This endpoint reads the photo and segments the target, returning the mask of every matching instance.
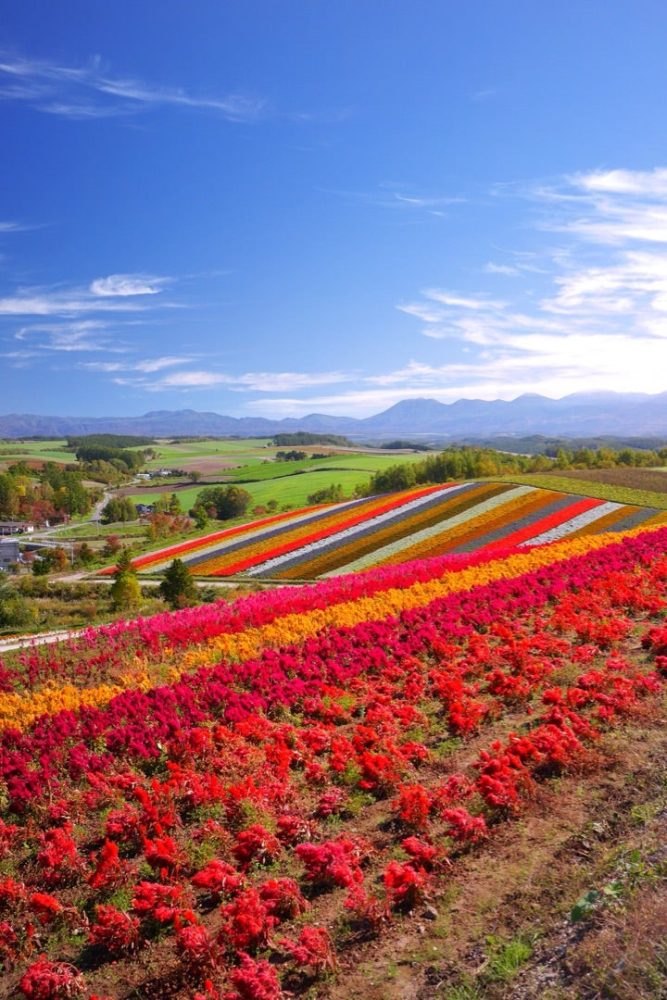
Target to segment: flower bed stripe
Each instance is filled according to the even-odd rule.
[[[527,519],[527,523],[513,531],[513,525],[508,525],[505,530],[494,532],[492,537],[486,536],[481,541],[481,545],[488,548],[505,545],[518,546],[523,542],[533,537],[537,533],[545,532],[582,513],[600,505],[603,501],[587,498],[581,499],[577,502],[571,503],[571,497],[567,497],[562,501],[556,501],[548,507],[549,513],[542,511]],[[460,551],[468,551],[464,548]]]
[[[367,497],[334,504],[312,506],[282,514],[280,523],[267,524],[264,520],[251,522],[238,526],[230,540],[223,540],[223,544],[213,543],[197,549],[194,555],[185,557],[184,562],[189,566],[198,565],[218,555],[222,556],[262,540],[269,540],[288,531],[293,531],[301,529],[308,524],[318,523],[333,516],[341,516],[353,508],[357,508],[366,503],[372,502]],[[169,560],[151,564],[151,572],[158,572],[168,564]]]
[[[599,519],[617,511],[621,505],[614,502],[606,502],[591,508],[570,518],[540,534],[532,537],[520,543],[521,546],[531,546],[537,544],[545,544],[560,539],[592,524]]]
[[[459,523],[446,525],[447,529],[442,535],[423,542],[413,548],[384,560],[382,565],[395,565],[406,560],[449,555],[466,542],[475,540],[481,534],[514,522],[520,517],[542,508],[555,497],[560,495],[529,487],[517,494],[509,493],[504,496],[505,503],[481,512],[473,512],[475,516],[463,520]]]
[[[266,562],[268,558],[274,559],[303,545],[366,521],[368,517],[368,512],[361,512],[341,522],[337,520],[318,531],[305,536],[289,537],[267,553],[264,549],[255,550],[244,558],[223,566],[208,570],[207,575],[220,576],[234,575],[245,572],[257,564]],[[416,492],[412,491],[408,496],[402,494],[378,505],[373,515],[377,518],[388,514],[399,507],[409,507],[420,504],[433,492],[442,490],[442,487],[430,487]]]
[[[250,528],[254,529],[276,523],[280,523],[294,517],[294,512],[286,512],[273,515],[254,522],[250,525],[245,524],[225,529],[191,540],[187,541],[135,558],[132,562],[134,569],[142,569],[150,565],[166,562],[182,554],[210,545],[215,542],[242,534]],[[101,570],[98,575],[110,575],[116,572],[116,565]],[[301,515],[318,508],[310,507],[297,512]]]
[[[664,523],[667,512],[660,512],[653,508],[639,508],[633,512],[629,512],[628,515],[618,522],[614,529],[616,531],[625,531],[637,527],[657,523]]]
[[[390,557],[409,559],[408,553],[416,551],[426,543],[430,546],[431,540],[438,536],[448,533],[458,526],[465,524],[507,504],[511,504],[521,497],[529,495],[532,491],[530,487],[520,488],[510,489],[477,502],[477,494],[473,498],[473,505],[450,517],[445,518],[436,524],[379,548],[365,556],[342,566],[325,576],[331,576],[363,569],[372,564],[382,564]]]
[[[271,575],[276,568],[288,567],[301,560],[312,559],[314,554],[333,549],[338,550],[345,545],[351,545],[383,530],[396,530],[411,524],[414,517],[425,516],[434,516],[450,496],[457,500],[460,495],[474,489],[475,484],[462,484],[445,487],[429,497],[407,503],[385,514],[371,517],[347,527],[342,526],[335,534],[306,544],[297,550],[284,556],[270,559],[251,570],[249,575]]]
[[[487,498],[508,492],[511,487],[505,487],[499,491],[493,488],[496,484],[474,484],[470,490],[444,501],[434,509],[400,520],[397,524],[355,539],[352,544],[336,546],[331,542],[321,548],[321,554],[311,559],[305,565],[297,565],[292,571],[283,569],[279,575],[279,579],[289,579],[301,575],[320,579],[349,572],[350,559],[354,557],[354,566],[358,563],[360,568],[377,564],[380,560],[376,553],[394,547],[411,546],[416,533],[428,530],[442,530],[442,524],[461,513],[480,504]]]

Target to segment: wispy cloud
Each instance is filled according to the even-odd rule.
[[[115,274],[94,279],[89,285],[19,288],[0,298],[0,322],[11,338],[28,344],[35,360],[44,352],[86,352],[106,351],[116,354],[125,352],[132,346],[121,339],[125,328],[146,323],[164,310],[181,305],[164,299],[158,294],[173,280],[166,277],[143,274]],[[22,322],[18,328],[11,326],[16,319]]]
[[[141,300],[146,296],[152,296],[160,292],[171,279],[164,277],[151,277],[144,275],[119,274],[95,279],[88,287],[52,288],[19,288],[14,293],[0,298],[0,316],[58,316],[70,318],[82,314],[91,314],[105,312],[129,312],[142,311],[145,307]]]
[[[33,228],[17,221],[3,220],[5,221],[0,220],[0,234],[6,233],[27,231],[26,230]]]
[[[83,120],[130,115],[160,108],[176,108],[206,111],[217,114],[231,122],[248,122],[259,119],[267,107],[265,100],[255,95],[232,91],[224,94],[197,94],[183,88],[148,82],[137,78],[115,75],[98,56],[82,66],[69,66],[5,51],[0,54],[0,99],[25,103],[42,112],[76,120]]]
[[[338,372],[250,372],[238,374],[223,372],[195,370],[183,370],[169,373],[156,379],[127,375],[113,380],[119,384],[129,385],[152,392],[158,392],[176,389],[207,389],[219,386],[238,392],[274,392],[279,391],[290,392],[320,386],[352,381],[354,373]],[[136,372],[155,372],[163,368],[182,364],[187,358],[170,358],[124,366]],[[119,370],[115,367],[104,370],[115,371]]]
[[[106,277],[96,279],[91,283],[89,291],[95,296],[102,297],[126,297],[158,294],[172,279],[156,276],[137,274],[114,274]]]
[[[89,361],[80,363],[79,367],[91,371],[106,373],[128,372],[147,373],[155,373],[171,367],[183,365],[192,361],[192,356],[182,355],[180,356],[166,356],[135,361]]]
[[[464,202],[464,198],[453,195],[435,195],[423,193],[407,185],[390,182],[380,183],[376,190],[366,191],[342,190],[327,190],[326,193],[334,195],[351,203],[387,209],[407,215],[422,214],[443,217],[447,214],[445,210],[451,206]]]

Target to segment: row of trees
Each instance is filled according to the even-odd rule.
[[[667,449],[657,452],[626,448],[618,451],[610,448],[591,449],[583,448],[571,451],[560,449],[553,459],[542,454],[534,455],[520,455],[498,451],[488,448],[461,446],[447,449],[437,454],[429,455],[423,460],[395,465],[374,474],[365,490],[367,494],[391,492],[410,488],[418,484],[446,482],[452,480],[480,478],[515,474],[553,472],[571,469],[601,469],[625,466],[644,467],[656,466],[667,462]]]
[[[131,611],[137,609],[142,599],[140,584],[132,564],[131,557],[127,550],[122,550],[117,562],[116,571],[110,593],[113,609],[119,611]],[[174,559],[166,571],[159,587],[160,596],[175,610],[197,602],[197,589],[194,581],[182,560]]]

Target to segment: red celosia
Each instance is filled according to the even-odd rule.
[[[92,944],[103,947],[114,957],[127,954],[136,949],[139,942],[139,920],[135,917],[131,917],[110,905],[98,905],[96,913],[96,922],[90,927],[89,940]]]
[[[305,866],[308,878],[321,888],[329,888],[333,886],[350,886],[357,882],[361,882],[363,877],[360,867],[362,853],[357,842],[349,839],[342,838],[336,841],[328,841],[317,845],[310,843],[298,845],[295,852]]]
[[[442,815],[443,820],[450,824],[448,835],[459,842],[475,844],[487,838],[488,833],[485,821],[482,816],[473,817],[464,807],[459,807],[443,810]]]
[[[271,915],[283,920],[291,919],[303,913],[309,906],[302,894],[296,881],[290,878],[283,878],[267,880],[259,888],[260,896]]]
[[[220,960],[220,948],[204,926],[197,923],[178,928],[176,936],[177,950],[182,963],[190,974],[201,975],[217,967]]]
[[[231,945],[235,950],[250,951],[266,946],[272,929],[279,923],[279,919],[271,914],[269,908],[262,900],[257,890],[250,888],[241,893],[231,902],[222,907],[223,923],[218,941],[223,945]]]
[[[29,967],[23,975],[19,983],[19,988],[27,1000],[68,1000],[82,995],[86,989],[84,977],[74,966],[64,962],[52,962],[42,957]]]
[[[54,896],[44,893],[35,892],[30,895],[28,903],[30,908],[37,916],[40,922],[44,925],[48,924],[59,914],[63,911],[63,906]]]
[[[197,889],[205,889],[214,900],[219,900],[222,895],[234,895],[243,887],[243,877],[229,864],[218,859],[213,859],[204,868],[192,877],[191,882]]]
[[[281,1000],[283,994],[280,987],[280,983],[275,969],[265,960],[254,961],[246,954],[240,954],[241,962],[239,966],[231,971],[229,977],[234,987],[236,992],[225,994],[224,1000]]]
[[[428,827],[429,815],[433,801],[431,794],[421,785],[400,785],[398,798],[393,803],[393,807],[398,813],[400,819],[405,826],[418,830],[424,830]]]
[[[124,866],[120,858],[119,849],[115,843],[107,839],[97,855],[95,871],[89,877],[88,881],[93,889],[108,888],[116,885],[122,880]]]
[[[335,971],[337,964],[332,940],[328,931],[322,927],[306,926],[302,930],[297,941],[286,939],[281,940],[280,945],[287,950],[298,965],[308,967],[318,973]]]
[[[383,874],[383,880],[391,905],[399,909],[410,910],[424,899],[428,883],[428,875],[421,869],[415,869],[411,864],[402,864],[395,860],[390,862]]]
[[[178,912],[178,904],[184,892],[183,886],[144,882],[138,884],[135,888],[131,906],[133,911],[143,917],[148,917],[163,923],[167,923],[173,921]]]
[[[250,865],[253,861],[262,864],[268,864],[280,853],[281,845],[277,838],[259,824],[253,824],[238,834],[233,852],[239,863],[246,867]]]

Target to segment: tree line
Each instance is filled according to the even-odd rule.
[[[621,467],[654,467],[667,463],[667,447],[656,451],[625,448],[619,450],[603,447],[597,449],[585,448],[569,449],[561,448],[553,458],[545,455],[520,455],[497,451],[493,449],[462,446],[450,448],[419,461],[397,464],[374,474],[363,492],[367,495],[408,489],[416,485],[517,474],[554,472],[573,469],[599,469]]]

